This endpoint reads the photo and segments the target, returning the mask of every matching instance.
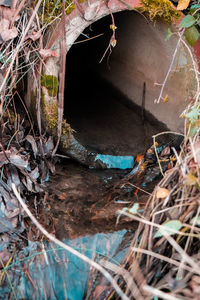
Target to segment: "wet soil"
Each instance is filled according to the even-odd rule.
[[[150,195],[140,192],[136,198],[135,194],[136,188],[128,184],[121,188],[119,183],[130,183],[126,178],[128,171],[120,170],[92,170],[75,163],[71,160],[67,160],[57,165],[55,174],[50,177],[50,181],[46,184],[45,193],[41,195],[40,203],[37,208],[32,205],[34,212],[38,217],[41,223],[50,231],[56,235],[59,239],[74,238],[85,235],[92,235],[99,232],[104,233],[124,229],[129,229],[135,231],[137,228],[137,223],[132,222],[130,218],[120,218],[120,222],[116,225],[117,217],[117,212],[124,207],[130,207],[136,202],[141,203],[141,209]],[[133,181],[136,185],[141,180],[137,177]],[[152,190],[152,186],[148,186],[147,190]],[[31,232],[30,239],[33,234]]]

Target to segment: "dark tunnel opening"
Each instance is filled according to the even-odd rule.
[[[166,126],[146,112],[144,122],[142,115],[142,109],[138,106],[130,101],[126,96],[104,78],[100,74],[105,71],[112,77],[112,56],[115,50],[109,55],[109,50],[105,57],[102,64],[98,64],[107,49],[113,31],[110,29],[111,17],[107,16],[92,24],[82,33],[68,52],[66,62],[65,112],[65,116],[68,122],[75,131],[74,135],[81,144],[88,148],[104,154],[121,155],[135,155],[138,153],[144,152],[147,147],[152,144],[152,135],[161,131],[166,130]],[[119,32],[116,31],[117,47],[122,43],[120,33],[123,32],[123,26],[126,26],[126,17],[131,14],[128,12],[122,12],[114,15],[115,19],[116,27],[120,28]],[[141,85],[141,102],[142,104],[143,83]],[[86,42],[85,39],[96,37]],[[126,48],[124,54],[126,56]]]

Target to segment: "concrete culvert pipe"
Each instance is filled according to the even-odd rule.
[[[115,20],[117,45],[112,49],[112,53],[107,52],[102,62],[99,63],[108,47],[112,33],[110,26],[112,19],[108,11],[103,10],[102,14],[100,13],[88,21],[76,15],[72,16],[66,27],[67,41],[65,102],[65,118],[75,132],[64,132],[61,139],[61,150],[65,153],[83,164],[95,167],[107,167],[95,158],[97,153],[110,155],[133,156],[143,151],[152,143],[151,135],[167,129],[182,133],[184,120],[180,116],[184,109],[188,98],[193,95],[195,88],[195,81],[193,72],[191,68],[192,63],[191,58],[184,46],[179,47],[172,69],[159,104],[155,104],[155,99],[159,98],[160,90],[170,66],[177,43],[177,35],[172,36],[169,41],[165,41],[169,25],[162,22],[152,23],[137,12],[125,11],[113,14]],[[58,78],[59,70],[57,58],[50,58],[46,63],[43,76],[50,76]],[[42,80],[43,106],[43,110],[49,107],[53,104],[57,105],[57,95],[50,96]],[[43,124],[49,124],[44,111],[43,116]],[[164,137],[164,142],[169,142],[169,139],[173,139],[171,134],[168,140]],[[163,101],[166,96],[169,101]],[[56,43],[58,47],[59,38]]]

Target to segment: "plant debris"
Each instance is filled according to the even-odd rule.
[[[51,136],[42,138],[31,135],[24,126],[25,119],[23,119],[17,123],[12,123],[9,118],[2,117],[1,121],[0,136],[1,136],[0,153],[0,232],[1,236],[0,241],[0,250],[1,264],[8,262],[9,251],[8,253],[9,244],[12,240],[13,235],[18,234],[18,240],[25,229],[24,222],[22,216],[25,216],[23,211],[19,206],[18,202],[11,189],[11,185],[13,182],[20,192],[24,199],[28,199],[29,195],[33,194],[37,195],[38,193],[43,191],[43,184],[49,180],[50,173],[53,173],[55,167],[51,156],[54,146],[53,140]],[[18,129],[16,131],[16,124]]]

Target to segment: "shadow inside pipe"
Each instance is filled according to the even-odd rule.
[[[72,47],[67,55],[66,72],[65,105],[65,117],[75,131],[74,135],[77,140],[84,146],[99,153],[114,155],[130,155],[134,156],[145,151],[152,143],[152,135],[167,129],[166,125],[156,120],[154,116],[145,111],[145,107],[142,108],[132,102],[119,90],[102,77],[99,71],[100,66],[99,62],[107,47],[112,33],[110,29],[111,20],[110,15],[93,24],[85,30]],[[105,72],[108,72],[109,65],[109,61],[112,57],[112,53],[110,57],[105,57],[106,64],[104,62]],[[82,42],[88,37],[93,37],[97,36],[103,32],[103,35],[86,42]],[[144,81],[141,86],[141,105],[142,103],[143,87]],[[119,14],[115,14],[116,25],[117,23]],[[144,111],[144,119],[143,116],[143,109]]]

